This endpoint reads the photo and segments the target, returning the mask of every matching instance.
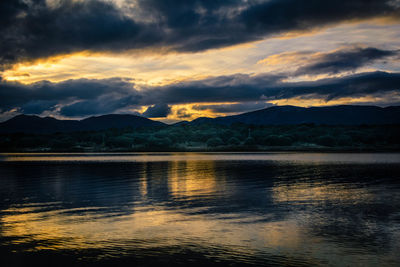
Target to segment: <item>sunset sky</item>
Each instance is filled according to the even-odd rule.
[[[102,0],[0,0],[0,122],[22,113],[66,119],[75,119],[104,114],[135,114],[169,123],[181,120],[190,120],[203,116],[213,117],[240,113],[277,105],[316,106],[344,104],[356,104],[386,106],[400,104],[400,0],[394,0],[220,0]]]

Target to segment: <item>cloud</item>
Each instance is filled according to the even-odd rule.
[[[390,58],[391,62],[398,60],[399,50],[386,50],[373,47],[351,46],[346,46],[331,51],[325,52],[299,51],[293,51],[276,54],[270,56],[257,62],[258,64],[262,64],[270,71],[281,72],[285,71],[286,73],[291,72],[291,76],[311,75],[309,76],[324,74],[335,75],[343,72],[354,71],[360,68],[376,63],[380,63]]]
[[[20,111],[24,113],[25,114],[41,114],[45,111],[51,111],[55,108],[58,103],[57,101],[51,100],[32,100],[34,101],[29,101],[29,102],[21,106]]]
[[[180,119],[187,119],[192,117],[192,115],[188,109],[186,108],[179,108],[176,112],[176,116]]]
[[[157,104],[147,108],[145,112],[142,114],[144,117],[151,118],[156,118],[167,117],[171,112],[171,108],[166,104]]]
[[[285,78],[285,76],[271,75],[270,74],[253,76],[242,74],[236,74],[234,75],[213,77],[201,80],[182,82],[160,87],[149,87],[143,90],[143,103],[147,104],[151,104],[159,102],[173,104],[204,102],[230,102],[251,101],[258,100],[262,94],[264,86],[272,86],[277,84],[279,80]]]
[[[84,1],[2,0],[0,4],[0,34],[2,38],[0,45],[0,66],[6,68],[17,62],[33,60],[63,54],[81,51],[108,52],[119,52],[131,49],[148,49],[160,51],[196,52],[212,48],[217,48],[262,39],[266,37],[296,31],[307,31],[339,23],[382,17],[399,20],[400,8],[391,0],[372,0],[368,1],[356,0],[328,0],[324,1],[314,0],[291,0],[241,1],[237,0],[219,1],[193,1],[139,0],[132,6],[129,1],[123,1],[119,7],[114,2],[89,0]]]
[[[346,71],[353,71],[368,64],[370,64],[378,60],[397,55],[398,51],[383,50],[371,47],[364,48],[358,47],[352,48],[345,48],[341,49],[328,53],[320,53],[310,57],[311,62],[305,65],[300,67],[296,70],[295,75],[325,74],[335,74]]]
[[[267,74],[251,76],[242,74],[211,78],[199,81],[187,82],[183,82],[162,87],[149,88],[143,91],[143,101],[150,103],[156,101],[160,101],[164,103],[175,104],[205,102],[238,102],[283,99],[300,96],[311,95],[327,100],[343,97],[358,96],[400,90],[400,73],[370,72],[341,77],[305,82],[283,82],[276,77]]]
[[[77,117],[93,115],[114,113],[121,109],[130,107],[135,106],[136,101],[133,95],[124,96],[116,95],[105,94],[98,97],[94,99],[81,101],[64,106],[61,108],[59,113],[64,116],[71,117]]]
[[[84,1],[59,1],[53,6],[49,6],[50,1],[40,0],[31,1],[13,0],[2,0],[2,8],[11,9],[13,12],[0,20],[0,33],[2,37],[0,48],[0,60],[3,66],[16,62],[40,58],[55,55],[87,50],[98,51],[116,51],[128,48],[144,47],[156,40],[155,36],[158,35],[144,25],[138,25],[135,21],[124,16],[110,3],[92,0]],[[7,21],[5,26],[3,20]]]
[[[20,109],[25,113],[39,114],[46,110],[52,110],[56,105],[60,106],[60,114],[67,116],[82,116],[96,114],[112,113],[119,109],[131,106],[135,106],[140,100],[141,96],[138,91],[133,88],[134,85],[128,80],[120,78],[113,78],[111,79],[93,80],[86,79],[70,80],[58,83],[53,83],[45,81],[27,85],[22,84],[15,82],[8,82],[0,79],[0,110],[10,110],[16,108]]]

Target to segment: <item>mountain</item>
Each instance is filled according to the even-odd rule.
[[[87,131],[88,130],[100,130],[112,128],[123,128],[130,127],[134,128],[143,127],[150,127],[165,126],[165,124],[161,122],[152,120],[142,117],[134,115],[124,115],[120,114],[120,115],[115,114],[113,115],[106,115],[94,117],[90,117],[86,119],[80,121],[82,129]]]
[[[315,107],[306,108],[293,106],[274,106],[261,110],[230,116],[214,118],[199,118],[191,122],[191,124],[200,124],[209,123],[227,125],[234,123],[240,123],[258,125],[288,125],[309,123],[331,125],[352,125],[371,124],[375,125],[392,124],[400,124],[400,106],[393,106],[384,108],[372,106],[339,105],[341,106]]]
[[[0,133],[15,133],[19,132],[28,133],[48,133],[63,132],[86,131],[91,131],[102,130],[112,128],[123,128],[130,127],[134,128],[143,127],[155,127],[164,126],[165,124],[160,122],[151,120],[146,118],[134,115],[121,115],[113,114],[111,115],[107,115],[90,117],[82,120],[60,120],[50,117],[41,118],[41,117],[30,115],[19,115],[0,124]]]
[[[400,106],[393,106],[384,108],[373,106],[362,106],[343,105],[339,106],[319,107],[306,108],[293,106],[275,106],[260,110],[237,115],[214,118],[208,118],[204,117],[188,122],[180,122],[173,125],[177,126],[184,125],[212,124],[229,125],[233,123],[240,123],[258,125],[291,125],[308,123],[312,123],[322,125],[355,125],[368,124],[373,125],[396,124],[400,124]],[[82,120],[59,120],[49,117],[42,118],[37,116],[27,115],[20,115],[0,124],[0,133],[15,133],[19,132],[30,133],[49,133],[62,132],[85,131],[94,131],[112,128],[123,128],[130,127],[134,128],[143,127],[157,127],[164,126],[166,124],[135,115],[107,115],[90,117]]]
[[[181,121],[175,123],[169,125],[171,126],[181,126],[190,125],[190,122],[185,120]]]

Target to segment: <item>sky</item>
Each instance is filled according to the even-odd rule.
[[[0,0],[0,122],[19,114],[30,114],[55,117],[61,119],[77,119],[105,114],[133,114],[169,123],[201,117],[213,117],[231,115],[261,109],[275,105],[318,106],[349,104],[387,106],[400,104],[400,0],[226,0]]]

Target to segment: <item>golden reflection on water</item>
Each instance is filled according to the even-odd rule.
[[[0,220],[2,226],[1,235],[5,237],[14,237],[15,243],[32,242],[33,246],[30,250],[84,249],[97,248],[103,249],[110,245],[123,247],[133,242],[135,247],[157,247],[179,245],[182,241],[209,246],[214,245],[231,248],[248,254],[266,247],[274,247],[278,246],[282,249],[293,249],[300,245],[301,229],[292,221],[268,222],[261,222],[262,216],[232,213],[227,217],[221,214],[197,213],[207,207],[193,208],[184,210],[158,205],[152,205],[141,203],[132,206],[129,212],[117,216],[103,207],[89,207],[68,209],[59,207],[59,203],[42,203],[38,205],[30,203],[23,205],[14,205],[3,211]],[[168,188],[173,198],[184,198],[195,199],[201,197],[217,197],[216,192],[225,190],[224,177],[217,179],[215,174],[216,168],[214,161],[168,162],[167,181]],[[148,196],[149,183],[162,178],[152,175],[147,171],[150,166],[146,162],[141,170],[141,176],[139,182],[139,191],[144,198]]]
[[[122,213],[117,211],[119,207],[92,206],[73,208],[64,208],[61,202],[33,203],[12,205],[7,209],[1,211],[0,222],[0,236],[7,237],[13,245],[22,244],[30,244],[25,249],[30,251],[49,250],[67,250],[102,249],[111,255],[120,254],[131,248],[158,248],[174,246],[195,245],[210,248],[221,247],[237,255],[255,255],[259,252],[283,255],[290,257],[300,256],[314,263],[340,261],[334,263],[340,265],[341,258],[336,255],[344,255],[345,248],[333,242],[328,242],[322,237],[313,234],[312,227],[327,223],[328,218],[320,217],[313,221],[312,217],[320,214],[289,213],[281,217],[274,217],[279,211],[274,207],[266,207],[264,214],[248,211],[206,212],[217,204],[208,203],[208,198],[216,202],[222,197],[229,198],[235,186],[240,186],[223,171],[218,169],[218,164],[212,160],[196,160],[179,161],[175,160],[161,163],[142,162],[135,171],[136,176],[134,180],[138,189],[139,199],[125,204],[126,210]],[[374,200],[374,194],[363,187],[350,187],[339,183],[331,184],[315,180],[308,180],[304,178],[294,182],[275,179],[273,185],[265,189],[265,198],[271,197],[273,204],[288,204],[294,206],[305,203],[315,205],[330,201],[336,204],[348,203],[353,204],[370,202]],[[190,201],[207,200],[197,207],[184,207],[179,204],[180,200]],[[158,202],[153,200],[159,189],[167,190],[168,199]],[[60,181],[54,184],[58,186],[57,192],[62,192],[62,180],[67,178],[60,173],[55,179]],[[237,190],[246,190],[245,186]],[[246,195],[252,192],[241,192]],[[155,183],[162,187],[154,187]],[[324,174],[318,172],[316,176]]]
[[[276,183],[272,189],[273,199],[277,203],[291,202],[291,205],[302,205],[306,203],[311,204],[318,205],[322,202],[330,201],[336,203],[351,203],[355,204],[360,202],[364,203],[373,201],[374,195],[366,190],[365,188],[354,187],[354,188],[340,184],[325,184],[321,182],[316,182],[312,183],[308,182],[297,182],[293,184],[284,184]]]
[[[213,197],[213,194],[218,190],[218,186],[222,186],[222,178],[217,184],[215,172],[215,161],[173,161],[168,163],[168,182],[170,190],[174,197],[183,197],[206,196]]]
[[[237,153],[233,152],[182,152],[160,153],[154,152],[150,153],[132,152],[124,153],[0,153],[0,161],[9,162],[159,162],[163,161],[167,162],[180,161],[188,162],[191,161],[217,161],[226,160],[233,161],[254,160],[284,162],[293,162],[334,163],[338,164],[349,163],[400,163],[400,153],[340,153],[288,152],[250,152],[252,153],[240,152]]]
[[[294,222],[274,222],[256,223],[249,227],[248,220],[238,214],[229,219],[203,215],[189,215],[160,207],[141,207],[129,215],[114,217],[108,217],[97,214],[89,209],[85,212],[78,214],[72,214],[73,210],[62,210],[39,212],[34,208],[14,207],[3,212],[11,214],[1,216],[2,236],[7,237],[18,237],[14,243],[37,242],[30,250],[57,249],[78,249],[103,248],[112,245],[124,247],[127,241],[134,241],[136,247],[158,247],[178,245],[183,241],[207,245],[213,244],[223,246],[232,247],[249,252],[266,246],[292,249],[299,246],[301,232]]]

